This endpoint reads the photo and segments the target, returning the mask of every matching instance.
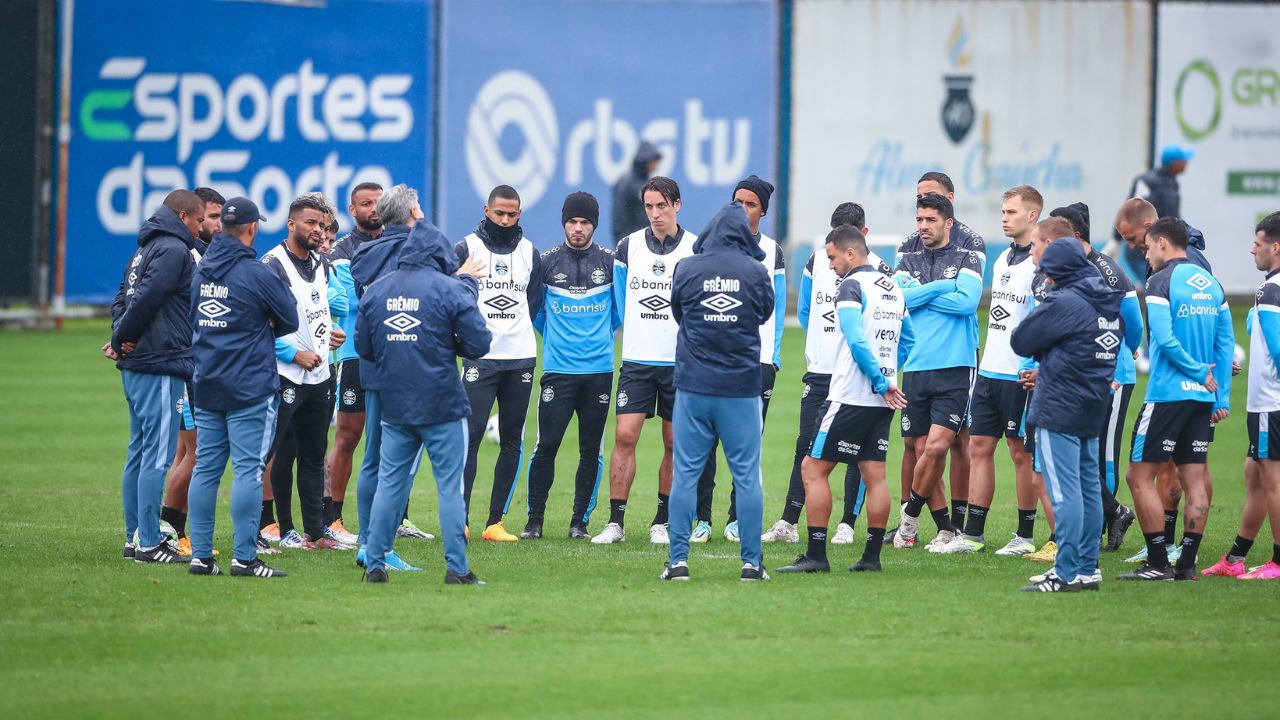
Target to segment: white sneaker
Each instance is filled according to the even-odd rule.
[[[1005,546],[994,553],[999,556],[1020,556],[1029,554],[1035,551],[1035,546],[1033,541],[1022,537],[1014,533],[1012,539]],[[1033,580],[1032,582],[1039,582],[1042,580]]]
[[[738,521],[734,520],[734,521],[727,523],[723,532],[723,535],[726,540],[733,542],[740,542]]]
[[[298,533],[296,529],[292,529],[280,538],[279,547],[286,549],[300,549],[305,550],[310,549],[308,542]]]
[[[976,553],[985,551],[985,540],[981,537],[969,537],[962,534],[957,534],[954,538],[939,549],[932,551],[938,554],[965,554]]]
[[[1052,567],[1044,573],[1032,576],[1028,579],[1032,584],[1043,582],[1048,579],[1058,577]]]
[[[780,519],[768,530],[761,537],[761,541],[766,543],[771,542],[776,542],[799,543],[799,538],[798,529],[796,524],[789,523]]]
[[[853,527],[846,523],[842,522],[838,524],[835,534],[831,538],[830,543],[838,545],[846,545],[853,544],[855,536]]]
[[[902,512],[900,518],[900,523],[897,531],[894,536],[893,544],[895,548],[902,549],[914,547],[918,530],[919,519]]]
[[[609,523],[603,529],[601,533],[591,538],[592,544],[611,544],[625,542],[625,533],[621,524],[617,523]]]
[[[708,543],[711,536],[711,524],[705,521],[698,521],[694,526],[689,539],[689,543]]]
[[[649,536],[651,544],[664,545],[669,545],[669,533],[667,524],[655,524],[650,527]]]
[[[957,532],[945,530],[939,532],[935,537],[926,547],[926,550],[931,553],[940,553],[943,548],[957,538]]]

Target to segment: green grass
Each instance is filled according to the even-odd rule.
[[[597,547],[565,540],[575,454],[571,441],[561,457],[549,508],[548,540],[499,546],[478,542],[471,547],[472,566],[491,584],[482,588],[445,588],[439,541],[401,541],[403,555],[428,569],[379,587],[363,585],[350,553],[291,553],[277,560],[292,576],[282,581],[191,577],[180,567],[143,567],[120,559],[119,476],[128,429],[117,373],[96,351],[107,331],[101,322],[76,322],[61,334],[8,333],[0,336],[0,392],[7,408],[0,422],[0,460],[6,471],[0,494],[0,717],[242,717],[391,716],[520,718],[854,716],[1033,717],[1037,715],[1163,717],[1252,715],[1280,699],[1275,686],[1278,585],[1209,578],[1194,584],[1126,585],[1108,580],[1101,593],[1055,597],[1016,592],[1038,565],[1019,558],[955,557],[886,550],[884,574],[858,577],[842,570],[862,548],[833,548],[830,576],[780,577],[756,586],[738,582],[737,547],[719,538],[692,551],[693,582],[671,586],[656,581],[666,553],[643,541],[653,507],[659,444],[656,422],[646,429],[630,511],[632,538],[621,546]],[[799,330],[789,330],[765,443],[766,525],[781,511],[796,430],[803,344]],[[1211,455],[1217,488],[1202,559],[1220,556],[1234,535],[1243,497],[1240,466],[1246,446],[1243,375],[1233,391],[1236,413],[1219,430]],[[1010,464],[1000,449],[999,484],[987,536],[1001,543],[1014,528]],[[434,487],[426,470],[413,491],[414,519],[434,529]],[[1103,573],[1112,577],[1141,542],[1134,531],[1121,553],[1103,555]],[[484,445],[476,496],[483,506],[496,446]],[[224,481],[216,543],[225,550],[231,542]],[[792,559],[798,546],[765,546],[770,567]],[[1270,532],[1264,527],[1250,561],[1262,563],[1270,550]],[[524,479],[507,524],[523,527]],[[724,522],[727,480],[716,497],[717,526]]]

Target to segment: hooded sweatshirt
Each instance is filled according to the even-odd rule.
[[[642,141],[634,158],[631,170],[618,181],[613,188],[611,221],[614,239],[619,240],[636,231],[647,227],[649,223],[644,211],[641,192],[649,177],[648,165],[654,160],[661,157],[657,148],[647,141]]]
[[[712,219],[694,244],[693,254],[676,265],[672,280],[671,305],[674,319],[679,324],[675,357],[674,385],[680,390],[726,397],[752,397],[761,393],[760,326],[773,314],[775,301],[772,279],[761,263],[765,254],[754,238],[741,205],[734,203],[724,207]]]
[[[474,277],[453,277],[460,264],[442,232],[427,221],[418,222],[403,243],[396,268],[369,285],[359,303],[354,344],[361,359],[362,382],[371,374],[381,388],[395,391],[381,394],[381,415],[384,422],[403,425],[432,425],[468,417],[471,411],[457,369],[457,357],[476,358],[488,353],[491,337],[476,303],[479,288]]]
[[[188,314],[192,276],[195,265],[193,252],[197,250],[197,242],[175,211],[163,206],[141,226],[138,237],[138,247],[124,271],[120,287],[112,307],[112,346],[121,357],[117,362],[117,368],[134,372],[191,378],[193,367],[191,346],[192,336]],[[136,343],[134,351],[126,356],[120,351],[124,343]]]
[[[233,236],[219,232],[212,240],[196,271],[191,285],[190,322],[194,329],[193,346],[195,369],[193,380],[194,405],[203,410],[224,412],[250,407],[275,394],[279,388],[273,338],[294,333],[298,326],[298,312],[293,294],[273,270],[256,259],[256,253]]]
[[[1052,431],[1084,438],[1098,437],[1102,431],[1110,396],[1110,383],[1124,342],[1120,308],[1123,293],[1108,286],[1089,261],[1076,238],[1060,238],[1053,241],[1042,256],[1040,269],[1053,281],[1044,300],[1034,308],[1012,333],[1011,346],[1021,356],[1035,358],[1040,364],[1038,379],[1028,412],[1027,424]]]

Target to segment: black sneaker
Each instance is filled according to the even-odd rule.
[[[221,570],[214,562],[212,558],[204,559],[192,557],[188,569],[189,573],[195,575],[205,575],[214,576],[222,574]]]
[[[1121,504],[1107,523],[1107,541],[1104,547],[1105,551],[1114,552],[1122,546],[1126,533],[1136,518],[1135,512],[1130,508]]]
[[[1169,581],[1174,579],[1174,572],[1172,568],[1168,566],[1162,568],[1158,568],[1146,562],[1131,572],[1121,574],[1117,576],[1118,580],[1164,581]]]
[[[365,573],[363,580],[368,583],[388,583],[388,576],[386,570],[383,568],[378,568]]]
[[[770,579],[763,565],[757,566],[748,564],[744,564],[739,578],[743,581],[766,581]]]
[[[1176,567],[1174,569],[1173,579],[1179,581],[1196,581],[1198,577],[1197,569],[1193,566],[1188,568]]]
[[[257,553],[259,555],[265,555],[282,554],[282,551],[272,545],[263,535],[259,534],[256,539]]]
[[[581,540],[590,540],[592,536],[588,531],[585,525],[571,525],[568,534],[568,539]]]
[[[802,554],[790,565],[778,567],[776,571],[780,573],[805,573],[826,572],[830,572],[830,565],[826,559],[815,559],[810,557],[806,554]]]
[[[687,564],[682,562],[673,566],[669,563],[666,564],[663,571],[660,576],[660,580],[688,581],[690,578],[689,570]]]
[[[1022,588],[1022,592],[1041,592],[1045,593],[1054,592],[1079,592],[1083,589],[1081,583],[1075,582],[1065,583],[1055,575],[1044,578],[1039,582],[1033,583]]]
[[[851,572],[882,572],[882,566],[880,560],[869,560],[864,558],[852,565],[847,569]]]
[[[530,521],[526,525],[526,526],[519,536],[522,539],[541,539],[543,536],[543,531],[542,524]]]
[[[451,570],[446,569],[445,584],[452,585],[484,585],[487,583],[479,578],[471,570],[464,574],[459,574]]]
[[[233,559],[231,565],[230,574],[233,576],[244,576],[265,578],[282,577],[287,577],[287,573],[283,571],[269,567],[259,559],[255,558],[252,562],[244,563],[239,560]]]
[[[140,563],[177,564],[185,563],[186,559],[179,555],[176,548],[167,541],[150,550],[145,550],[139,547],[135,548],[134,561]]]
[[[122,555],[124,559],[135,559],[136,547],[132,542],[127,542],[124,546]]]
[[[882,544],[886,546],[892,546],[898,529],[899,528],[895,527],[886,531],[885,535],[884,535]]]

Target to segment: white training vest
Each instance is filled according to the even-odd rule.
[[[282,338],[300,350],[315,352],[324,359],[317,368],[307,371],[295,363],[276,362],[278,374],[296,384],[313,385],[325,382],[329,379],[330,371],[327,360],[330,349],[330,317],[326,268],[315,253],[311,253],[312,260],[317,264],[313,280],[308,283],[297,271],[283,243],[267,252],[263,259],[274,258],[283,268],[298,309],[299,329],[293,333]]]
[[[772,364],[775,352],[775,336],[778,320],[776,311],[760,327],[761,352],[760,359],[762,364]],[[778,270],[777,265],[777,255],[780,251],[776,242],[761,232],[759,245],[765,254],[765,258],[761,261],[772,284]]]
[[[836,336],[835,297],[840,280],[831,267],[825,251],[826,235],[816,238],[812,266],[809,317],[805,346],[806,368],[812,374],[830,375],[834,372],[836,352],[839,340]],[[869,250],[867,263],[877,269],[883,264],[883,259]]]
[[[678,261],[693,254],[693,245],[697,238],[692,232],[683,231],[675,247],[666,255],[657,255],[649,250],[646,240],[646,229],[628,235],[627,284],[624,307],[623,362],[674,364],[678,326],[673,318],[670,304],[672,284],[671,279]]]
[[[534,358],[536,354],[536,341],[529,311],[527,292],[533,268],[534,245],[526,238],[522,238],[511,254],[494,254],[474,232],[464,239],[469,256],[479,258],[486,263],[488,277],[479,281],[478,305],[492,336],[490,351],[482,358],[493,360],[513,360]]]
[[[880,366],[880,371],[891,384],[897,386],[898,352],[902,323],[907,311],[901,290],[894,281],[876,270],[866,270],[849,275],[842,283],[856,283],[861,292],[861,307],[848,303],[861,311],[863,336]],[[869,378],[863,373],[854,360],[845,337],[837,322],[836,327],[837,344],[834,370],[827,399],[847,405],[887,407],[883,397],[875,392]],[[837,301],[837,308],[845,307],[846,300]]]
[[[1277,371],[1277,366],[1267,347],[1261,325],[1260,318],[1263,313],[1280,312],[1280,306],[1260,303],[1259,299],[1268,285],[1280,286],[1280,275],[1267,279],[1259,289],[1255,297],[1255,311],[1250,339],[1248,370],[1247,412],[1266,413],[1280,411],[1280,375]],[[1280,427],[1274,431],[1280,432]]]
[[[1032,287],[1036,269],[1031,259],[1027,258],[1010,267],[1007,262],[1011,249],[1006,249],[997,258],[993,267],[991,297],[985,346],[979,367],[980,372],[997,375],[1017,376],[1023,359],[1011,349],[1011,337],[1014,330],[1030,312],[1034,303]]]

